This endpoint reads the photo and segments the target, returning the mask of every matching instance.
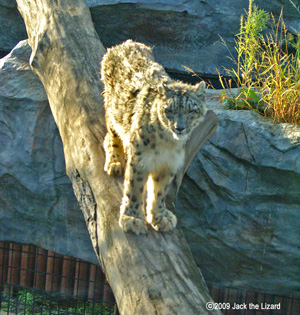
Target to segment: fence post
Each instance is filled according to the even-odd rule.
[[[103,296],[103,287],[102,282],[103,284],[105,280],[105,276],[100,267],[95,265],[90,265],[90,272],[89,281],[90,281],[89,285],[88,294],[88,299],[94,301],[101,301],[101,300]]]
[[[45,290],[51,292],[59,292],[61,282],[62,262],[63,255],[54,253],[55,252],[49,251],[48,250],[47,262],[46,281],[45,286]]]
[[[88,286],[88,273],[89,267],[87,262],[80,261],[79,259],[76,259],[76,268],[75,277],[74,292],[74,296],[77,297],[81,298],[85,298],[87,297],[87,293],[86,293]]]
[[[74,282],[75,275],[76,261],[75,259],[65,255],[63,259],[62,275],[61,286],[61,293],[66,294],[73,294]]]
[[[22,245],[21,262],[20,281],[20,285],[23,286],[27,286],[32,287],[33,285],[34,278],[35,258],[36,247],[32,245]]]
[[[21,254],[22,246],[18,244],[13,243],[9,243],[9,260],[8,267],[7,282],[13,285],[19,285],[20,281],[20,274],[21,258]]]
[[[39,247],[36,249],[36,253],[35,272],[34,287],[37,289],[44,290],[45,288],[46,271],[47,259],[47,251],[44,249]]]
[[[7,282],[8,269],[9,253],[9,244],[6,242],[0,242],[0,293],[3,289],[3,285],[6,281]]]

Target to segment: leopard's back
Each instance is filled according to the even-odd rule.
[[[119,45],[110,48],[104,56],[101,63],[101,78],[105,85],[105,90],[109,90],[110,93],[120,94],[120,89],[132,92],[136,89],[143,78],[142,75],[139,82],[134,79],[138,76],[138,73],[143,74],[147,68],[150,61],[154,61],[152,50],[147,46],[141,43],[137,43],[127,39],[127,41]]]
[[[137,43],[127,39],[127,41],[108,50],[101,63],[101,78],[104,84],[104,101],[107,123],[113,125],[116,131],[120,137],[127,135],[128,137],[134,126],[139,129],[140,124],[147,124],[150,117],[151,108],[156,94],[154,90],[162,80],[170,80],[162,66],[155,62],[151,48],[141,43]]]

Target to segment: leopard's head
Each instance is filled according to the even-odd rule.
[[[203,119],[207,111],[205,103],[205,90],[206,86],[203,81],[194,86],[178,82],[173,82],[169,84],[164,84],[159,87],[159,92],[161,96],[161,101],[158,108],[159,113],[159,118],[163,126],[171,131],[174,139],[181,139],[190,135],[192,131]]]

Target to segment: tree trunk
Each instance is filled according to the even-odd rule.
[[[24,19],[32,52],[30,63],[33,71],[39,78],[43,84],[47,93],[51,109],[62,139],[66,164],[66,171],[72,182],[75,194],[83,212],[95,252],[113,290],[121,314],[192,314],[221,314],[217,311],[207,312],[206,304],[211,299],[184,237],[179,227],[172,232],[164,234],[150,230],[147,235],[136,235],[125,233],[118,226],[119,209],[122,195],[123,179],[110,177],[103,171],[104,159],[103,141],[106,130],[103,103],[101,95],[103,86],[100,80],[100,63],[105,51],[93,27],[89,10],[83,0],[17,0],[19,10]],[[193,157],[216,127],[216,116],[210,111],[201,125],[195,131],[188,145],[185,166],[177,175],[169,195],[168,206],[174,209],[174,201],[184,173]]]

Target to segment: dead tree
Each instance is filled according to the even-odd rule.
[[[121,314],[192,314],[221,314],[217,311],[207,312],[206,303],[211,300],[203,280],[180,228],[176,228],[174,232],[165,234],[151,231],[146,235],[137,236],[123,232],[118,225],[119,209],[122,193],[122,179],[109,177],[103,170],[104,161],[103,140],[106,130],[101,92],[103,87],[100,81],[100,62],[105,50],[94,29],[89,10],[83,0],[17,0],[19,10],[24,19],[32,52],[30,59],[31,68],[44,85],[53,115],[62,139],[67,173],[72,182],[75,194],[83,212],[95,252],[113,290]],[[216,128],[216,116],[210,111],[201,125],[195,130],[187,147],[185,166],[177,175],[169,195],[168,206],[173,208],[175,198],[184,173],[196,153]]]

